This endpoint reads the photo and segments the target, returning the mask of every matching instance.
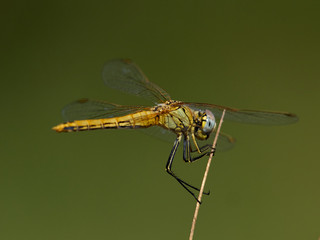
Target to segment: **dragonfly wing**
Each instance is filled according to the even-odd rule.
[[[212,104],[200,103],[182,103],[193,109],[199,109],[203,110],[208,109],[213,113],[216,118],[220,119],[223,111],[225,108],[226,112],[224,119],[237,122],[254,124],[277,125],[290,124],[298,121],[298,118],[296,114],[285,112],[268,111],[250,110],[244,110],[227,107]]]
[[[222,132],[220,132],[217,143],[216,147],[217,151],[225,151],[229,150],[234,147],[236,140],[231,136]],[[212,137],[209,138],[212,143],[214,138],[215,134],[212,134]]]
[[[104,82],[108,87],[122,91],[131,94],[139,96],[152,101],[156,103],[164,102],[171,99],[168,93],[167,93],[161,88],[155,84],[149,81],[145,75],[135,63],[128,59],[115,59],[117,60],[112,60],[106,63],[103,69],[103,78]]]
[[[150,128],[142,128],[138,130],[138,131],[150,136],[154,137],[165,142],[173,143],[177,136],[174,132],[170,131],[159,126],[154,126]],[[217,151],[225,151],[229,150],[234,147],[235,143],[235,138],[227,134],[220,132],[218,139],[217,146]],[[210,138],[205,142],[208,144],[212,144],[214,139],[215,133],[211,134]],[[199,140],[198,144],[202,144],[201,140],[200,142]]]
[[[83,120],[88,119],[94,119],[109,118],[113,117],[122,116],[142,110],[147,108],[140,106],[124,106],[103,101],[95,100],[83,99],[79,99],[81,100],[76,101],[65,106],[62,111],[62,116],[65,121]]]
[[[163,141],[173,143],[177,137],[177,135],[173,132],[169,130],[163,128],[159,126],[154,126],[150,128],[141,128],[137,130],[142,133],[148,135]]]

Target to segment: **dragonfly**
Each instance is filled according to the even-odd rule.
[[[52,128],[57,132],[72,132],[102,129],[137,129],[156,128],[158,133],[166,137],[166,133],[172,133],[175,137],[174,143],[165,167],[166,171],[170,175],[199,202],[194,192],[200,189],[188,183],[179,177],[173,172],[172,167],[173,161],[179,145],[183,141],[183,160],[186,162],[193,162],[216,151],[207,142],[210,136],[216,129],[216,123],[221,117],[224,108],[226,112],[224,119],[239,122],[253,124],[278,125],[289,124],[296,122],[298,118],[295,114],[287,112],[248,110],[242,110],[229,107],[206,103],[186,102],[173,100],[167,92],[157,85],[149,80],[139,67],[132,61],[128,59],[116,59],[108,62],[104,65],[103,72],[103,80],[106,86],[130,94],[152,101],[155,105],[150,107],[144,106],[130,106],[121,105],[99,100],[81,99],[65,106],[62,111],[62,116],[66,122]],[[221,132],[218,144],[228,148],[235,142],[234,138]],[[202,146],[198,142],[206,142]]]

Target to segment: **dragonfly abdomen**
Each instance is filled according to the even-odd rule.
[[[120,117],[109,118],[103,119],[79,120],[78,120],[61,124],[54,127],[53,130],[60,132],[70,132],[81,131],[101,129],[118,129],[125,128],[129,129],[138,128],[144,128],[152,126],[157,124],[158,119],[153,112],[146,111],[143,111],[132,114],[130,114]],[[153,114],[155,116],[149,116]]]

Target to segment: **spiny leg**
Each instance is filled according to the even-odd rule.
[[[193,162],[205,156],[215,152],[215,150],[211,145],[207,144],[199,148],[195,150],[193,150],[190,142],[190,138],[187,134],[184,138],[184,144],[183,157],[184,161],[189,162]],[[192,156],[190,153],[198,152],[198,149],[200,150],[200,154],[197,156]],[[206,151],[209,150],[211,151]]]
[[[217,148],[212,148],[212,145],[208,144],[207,144],[203,146],[202,146],[199,148],[202,153],[201,154],[197,156],[191,157],[190,161],[193,162],[203,157],[204,156],[209,156],[212,152],[213,156],[214,156],[216,149]],[[193,150],[190,144],[190,151],[191,153],[198,152],[197,150]]]
[[[202,153],[203,151],[207,151],[207,153],[207,155],[210,155],[211,153],[215,154],[216,148],[213,148],[211,144],[206,144],[204,145],[199,148]],[[198,152],[197,149],[193,150],[191,146],[191,143],[190,146],[190,152],[195,153],[193,152]],[[210,148],[210,151],[208,151],[206,150],[209,150]]]
[[[187,134],[184,138],[184,139],[183,158],[185,162],[192,162],[197,160],[211,153],[211,151],[209,152],[204,152],[202,151],[205,151],[212,148],[211,145],[208,144],[203,146],[199,148],[202,153],[203,153],[197,156],[191,156],[190,152],[199,152],[196,150],[192,150],[190,142],[190,138]],[[208,195],[210,194],[210,191],[206,192],[203,192],[203,194]],[[201,191],[197,188],[193,187],[194,190]]]
[[[171,169],[174,157],[180,142],[182,138],[182,134],[178,136],[174,143],[174,145],[169,156],[169,158],[166,165],[166,171],[178,181],[183,187],[185,189],[195,198],[197,202],[201,203],[192,191],[189,189],[187,188],[189,187],[195,190],[199,191],[201,190],[187,183],[178,177],[173,173]]]
[[[212,149],[212,145],[208,144],[206,144],[204,145],[199,148],[201,152],[207,151],[208,149]],[[191,146],[190,144],[190,152],[195,153],[193,152],[197,152],[196,148],[194,151]]]

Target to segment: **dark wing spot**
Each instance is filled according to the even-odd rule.
[[[87,98],[84,98],[80,99],[76,102],[80,103],[84,103],[88,102],[89,99]]]

